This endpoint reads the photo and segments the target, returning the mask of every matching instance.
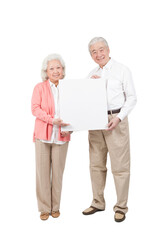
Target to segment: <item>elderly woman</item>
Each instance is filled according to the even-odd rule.
[[[62,180],[65,164],[68,146],[68,142],[70,139],[70,132],[61,132],[61,126],[65,126],[68,125],[61,120],[59,114],[59,90],[58,86],[59,80],[64,78],[65,72],[65,67],[64,62],[60,55],[55,54],[51,54],[44,59],[42,66],[41,74],[43,82],[36,85],[33,92],[32,101],[32,113],[36,118],[35,122],[34,135],[33,139],[35,143],[36,157],[36,189],[38,205],[38,208],[41,213],[40,216],[41,220],[48,220],[50,213],[53,218],[59,217],[60,202],[62,185]]]

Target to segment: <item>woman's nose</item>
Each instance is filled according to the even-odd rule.
[[[59,70],[55,69],[54,68],[53,73],[57,73],[58,71]]]

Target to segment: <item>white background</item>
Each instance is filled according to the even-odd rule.
[[[159,26],[160,21],[158,0],[120,0],[95,0],[88,0],[82,1],[71,0],[19,1],[3,0],[0,4],[0,22],[1,26],[0,49],[0,111],[1,115],[0,122],[1,155],[0,162],[0,226],[2,239],[75,239],[143,239],[148,238],[159,239],[159,217],[160,213],[159,206],[160,202],[159,189],[160,182],[159,125],[159,83],[160,79],[159,68],[160,45]],[[84,216],[80,213],[91,204],[92,196],[89,171],[88,144],[87,132],[79,132],[72,135],[72,139],[70,143],[64,176],[60,218],[54,219],[50,217],[48,221],[43,222],[39,219],[35,191],[35,170],[34,147],[32,136],[34,124],[34,118],[31,114],[30,104],[33,88],[37,83],[41,81],[40,72],[42,61],[48,54],[56,52],[62,55],[66,64],[66,77],[71,78],[84,78],[96,66],[90,57],[87,47],[89,40],[96,36],[102,36],[108,40],[112,58],[128,66],[132,72],[138,99],[137,105],[129,117],[130,123],[131,149],[132,160],[131,167],[131,179],[127,219],[122,223],[115,223],[113,219],[114,214],[112,208],[116,201],[114,185],[109,160],[108,164],[108,177],[105,191],[106,205],[106,211],[98,213],[92,216]]]

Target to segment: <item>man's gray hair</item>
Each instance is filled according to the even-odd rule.
[[[90,51],[90,47],[94,44],[98,42],[104,42],[107,47],[108,47],[108,42],[102,37],[95,37],[89,42],[88,47],[90,54],[91,52]]]
[[[64,61],[60,55],[58,54],[51,54],[47,56],[43,61],[41,71],[41,76],[43,81],[47,80],[48,79],[47,72],[48,62],[52,60],[58,60],[61,64],[63,68],[63,78],[65,75],[65,65]]]

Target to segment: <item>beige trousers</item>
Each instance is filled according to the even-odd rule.
[[[97,130],[89,131],[89,140],[90,162],[90,171],[92,186],[93,196],[93,200],[91,205],[102,210],[105,209],[104,189],[105,187],[107,170],[106,166],[107,160],[107,153],[109,152],[111,163],[111,167],[116,189],[117,198],[117,202],[114,207],[114,211],[120,210],[126,213],[128,210],[127,205],[129,184],[130,172],[130,155],[129,136],[129,132],[128,121],[127,117],[118,124],[116,128],[111,131],[101,130]],[[118,114],[109,115],[109,120],[117,115]]]
[[[36,155],[36,190],[38,206],[38,210],[41,212],[47,212],[49,213],[53,211],[58,211],[60,207],[61,192],[62,186],[63,170],[64,172],[65,163],[67,152],[68,146],[68,142],[62,145],[46,143],[41,142],[40,140],[36,139],[35,145]]]

